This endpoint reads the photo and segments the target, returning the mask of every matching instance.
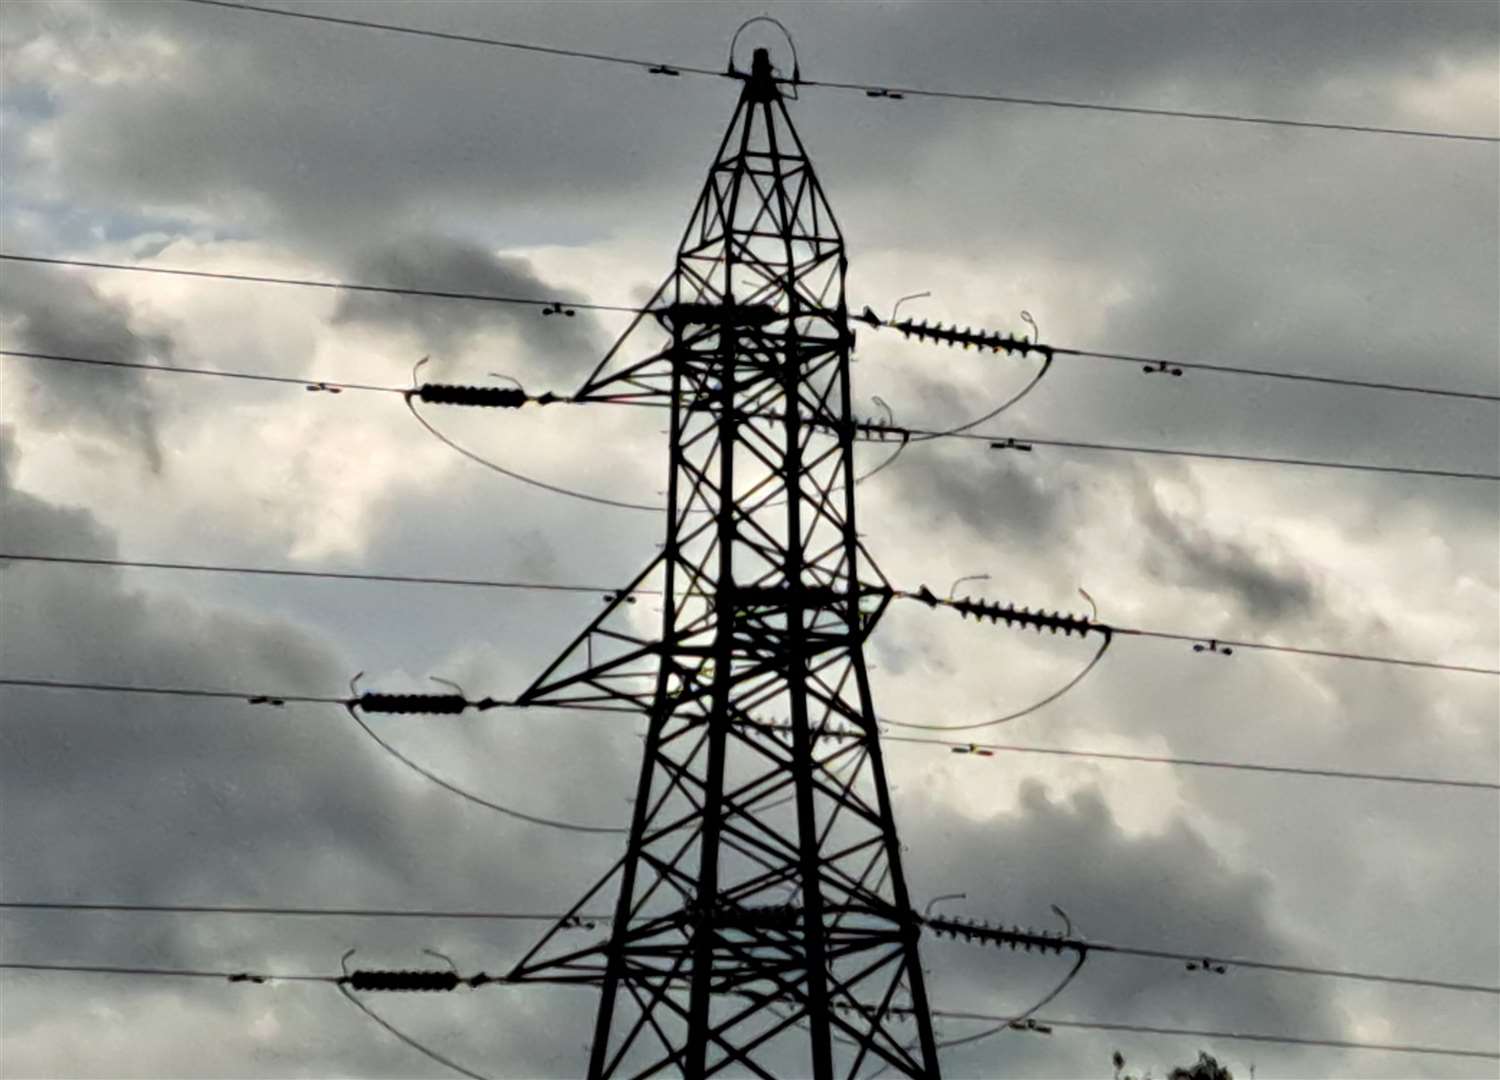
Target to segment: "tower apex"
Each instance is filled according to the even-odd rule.
[[[773,72],[769,50],[763,46],[753,50],[751,70],[746,90],[747,95],[753,100],[762,101],[769,101],[779,96],[779,92]]]

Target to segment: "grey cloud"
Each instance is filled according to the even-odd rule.
[[[173,350],[169,336],[138,329],[127,305],[107,298],[78,277],[41,267],[10,267],[0,278],[0,317],[7,321],[12,343],[21,350],[110,361],[170,363]],[[16,361],[27,364],[36,396],[26,409],[31,419],[45,429],[73,429],[123,442],[141,452],[153,473],[162,471],[162,454],[152,394],[140,373],[123,369],[105,369],[59,363]]]
[[[6,689],[6,722],[0,729],[0,864],[10,898],[473,909],[476,905],[546,911],[565,907],[612,854],[609,846],[505,822],[413,777],[367,741],[335,710]],[[339,1023],[345,1005],[332,993],[301,1007],[272,995],[198,993],[189,988],[42,981],[6,988],[7,1075],[264,1075],[269,1071],[412,1076],[410,1053],[369,1029]],[[0,645],[7,674],[266,692],[336,693],[352,667],[328,639],[284,618],[205,605],[187,595],[135,591],[120,572],[8,564]],[[81,916],[9,913],[0,930],[7,959],[328,971],[346,946],[359,945],[364,963],[414,965],[425,945],[452,952],[470,967],[500,968],[517,957],[542,928],[527,923],[446,923]],[[606,822],[623,818],[629,731],[606,737],[585,724],[558,732],[461,722],[417,746],[399,724],[382,723],[386,736],[451,776],[477,758],[494,763],[466,782],[500,800],[559,817]],[[470,1053],[503,1057],[516,1075],[569,1075],[589,1007],[574,1000],[550,1009],[556,1040],[520,1038],[518,1022],[482,1026]],[[46,551],[61,543],[93,552],[111,552],[113,538],[84,511],[65,511],[7,485],[0,495],[6,533]],[[21,1043],[82,994],[133,1021],[130,1061],[91,1055],[87,1045]],[[171,1021],[146,1022],[162,999],[209,1010],[234,1048],[184,1043]],[[561,777],[586,769],[590,784],[542,788],[527,781],[539,765]],[[274,1016],[284,1036],[264,1049],[246,1030],[253,1016]],[[329,1025],[347,1030],[343,1043],[325,1044],[317,1032]],[[423,1024],[452,1040],[447,1020],[432,1015]]]
[[[168,234],[248,238],[335,275],[464,289],[554,290],[496,250],[571,242],[645,267],[598,299],[622,297],[662,272],[731,106],[734,87],[172,4],[8,8],[17,41],[42,25],[80,73],[103,69],[149,30],[180,50],[148,79],[99,84],[8,69],[5,149],[9,243],[80,251],[103,236],[143,253]],[[1496,335],[1495,174],[1489,149],[809,92],[792,108],[851,244],[854,305],[938,287],[923,315],[1008,326],[1015,308],[1035,310],[1049,340],[1177,357],[1491,387]],[[0,858],[8,895],[421,907],[566,906],[617,852],[507,823],[410,778],[330,709],[267,710],[4,691]],[[1193,823],[1136,834],[1093,795],[1062,803],[1029,787],[1017,812],[976,822],[897,794],[914,895],[967,888],[973,914],[1038,921],[1058,901],[1097,937],[1303,956],[1397,970],[1489,978],[1497,951],[1491,804],[1327,785],[1268,788],[1263,777],[1143,770]],[[1494,5],[781,5],[811,78],[864,78],[1112,101],[1388,121],[1395,79],[1493,61]],[[53,569],[5,567],[5,670],[336,693],[357,666],[413,681],[435,672],[500,696],[522,684],[597,610],[597,599]],[[1080,558],[1100,536],[1128,535],[1131,485],[1171,467],[1053,451],[1018,456],[937,444],[915,448],[863,492],[871,547],[902,586],[953,551],[956,572],[1004,567],[1001,596],[1065,596],[1081,580],[1111,608],[1141,603],[1162,628],[1203,626],[1192,605],[1212,589],[1262,617],[1404,653],[1410,626],[1357,626],[1320,606],[1324,586],[1243,537],[1216,534],[1147,501],[1136,506],[1171,590],[1140,590],[1134,566],[1100,586]],[[1395,672],[1239,657],[1226,664],[1138,641],[1123,644],[1077,694],[1028,720],[1018,739],[1117,748],[1100,733],[1190,756],[1478,775],[1494,757],[1494,693]],[[34,979],[6,984],[7,1070],[38,1074],[410,1075],[429,1068],[336,999],[241,987],[178,989]],[[1007,432],[1491,468],[1500,435],[1494,411],[1418,400],[1139,371],[1062,357]],[[348,568],[616,583],[649,557],[660,523],[548,501],[474,470],[388,484],[368,547]],[[494,969],[533,941],[535,927],[24,915],[4,920],[7,957],[323,967],[351,944],[373,963],[417,964],[424,945]],[[1368,1017],[1454,1044],[1484,1043],[1494,1015],[1444,998],[1354,995],[1330,985],[1096,961],[1051,1011],[1328,1034]],[[613,820],[631,789],[640,743],[596,718],[519,716],[381,728],[427,764],[503,802],[576,820]],[[1213,479],[1261,496],[1274,485],[1288,519],[1337,528],[1351,547],[1374,552],[1393,520],[1492,588],[1495,507],[1491,489],[1223,466]],[[713,63],[749,6],[377,5],[346,8],[394,21]],[[503,1075],[575,1075],[594,1000],[587,992],[497,992],[387,1007],[455,1057]],[[466,304],[358,298],[335,329],[410,336],[464,382],[499,369],[542,382],[569,350],[595,345],[589,323]],[[1106,1075],[1114,1035],[1000,1036],[948,1068],[958,1075]],[[1024,1005],[1055,969],[1004,953],[930,943],[946,1004]],[[6,543],[109,554],[115,538],[89,516],[10,490],[0,521]],[[1451,1062],[1228,1046],[1220,1059],[1291,1075],[1467,1074]],[[975,412],[937,379],[890,394],[860,365],[858,393],[882,392],[909,424]],[[939,672],[990,661],[989,639],[949,649],[914,623],[888,643],[891,669],[920,654]],[[286,563],[279,538],[228,523],[210,532],[222,561]],[[547,442],[576,469],[586,420],[548,413]],[[1135,1064],[1191,1061],[1155,1037],[1124,1048]],[[1441,652],[1445,598],[1422,606],[1427,644]],[[90,406],[135,400],[129,384],[97,382]],[[975,357],[909,346],[913,369]],[[136,431],[128,411],[88,423],[120,440]],[[185,1036],[182,1013],[212,1000],[214,1018]],[[494,360],[495,331],[519,335],[519,356]],[[602,485],[624,485],[606,453],[590,459]],[[927,275],[979,286],[962,305]],[[30,136],[57,153],[44,169],[22,151]],[[106,1031],[122,1032],[116,1054],[89,1048]]]
[[[1259,622],[1283,624],[1312,612],[1319,602],[1319,583],[1291,557],[1271,557],[1242,541],[1221,536],[1190,517],[1169,511],[1148,484],[1139,480],[1133,485],[1135,518],[1145,531],[1143,569],[1157,581],[1211,592],[1218,596],[1232,595],[1248,617]]]
[[[1034,542],[1055,534],[1066,516],[1070,489],[1023,465],[1013,464],[997,451],[984,456],[970,447],[948,453],[923,446],[907,449],[908,458],[892,466],[887,484],[894,486],[903,505],[915,516],[936,526],[956,522],[978,537],[1006,536]]]
[[[1086,788],[1066,800],[1053,800],[1040,782],[1022,781],[1016,812],[970,821],[930,806],[903,805],[910,881],[919,903],[937,893],[964,892],[968,897],[944,903],[947,910],[994,922],[1060,928],[1049,907],[1064,908],[1079,932],[1096,940],[1144,945],[1170,940],[1175,948],[1253,956],[1296,956],[1305,946],[1278,923],[1275,891],[1268,875],[1237,868],[1180,817],[1157,833],[1131,834],[1120,827],[1101,794]],[[1180,964],[1096,957],[1047,1014],[1124,1021],[1171,1015],[1183,1027],[1217,1027],[1231,1016],[1244,1029],[1316,1031],[1338,1036],[1344,1025],[1326,985],[1185,973]],[[1031,963],[1010,952],[934,940],[926,947],[934,1004],[1012,1014],[1040,998],[1067,968],[1065,959]],[[1058,1065],[1059,1046],[1002,1036],[953,1053],[946,1067],[956,1075],[1049,1075]],[[1229,1044],[1220,1057],[1243,1062],[1244,1048]],[[1086,1041],[1095,1048],[1108,1041],[1097,1037]]]
[[[564,906],[606,866],[613,843],[583,844],[503,823],[408,778],[331,711],[113,698],[103,710],[92,698],[13,691],[0,774],[6,828],[0,854],[11,895],[57,898],[470,908],[478,896],[504,897],[492,906],[544,910]],[[1058,805],[1028,786],[1019,813],[984,822],[961,821],[948,811],[902,805],[914,889],[922,896],[952,884],[980,898],[974,913],[1025,919],[1059,901],[1094,935],[1140,940],[1170,918],[1175,942],[1234,942],[1265,954],[1289,945],[1272,920],[1266,880],[1231,869],[1182,825],[1143,840],[1125,837],[1096,796]],[[132,591],[117,577],[10,568],[6,587],[6,669],[126,681],[329,692],[351,666],[327,643],[283,619],[237,613]],[[345,947],[359,945],[361,963],[411,966],[426,946],[460,956],[466,968],[503,965],[535,938],[534,925],[433,925],[26,915],[5,922],[6,955],[24,959],[325,970]],[[409,1074],[427,1065],[342,1019],[334,995],[294,1002],[241,989],[158,992],[214,1010],[230,1057],[218,1066],[154,1021],[156,997],[107,983],[88,992],[135,1025],[128,1067],[168,1075],[285,1073],[301,1067],[371,1076]],[[549,717],[545,726],[461,722],[417,740],[399,724],[383,724],[386,734],[451,776],[471,759],[487,762],[475,786],[535,811],[597,821],[621,816],[638,743],[601,739],[597,722]],[[447,1002],[439,1009],[392,1006],[404,1025],[463,1061],[491,1061],[506,1075],[573,1075],[591,1002],[530,996],[481,1025],[461,1023],[481,1003]],[[1212,1015],[1180,978],[1166,973],[1093,972],[1066,1004],[1118,1016],[1124,1008]],[[944,1003],[990,1000],[992,953],[930,947],[928,961],[944,967]],[[1292,991],[1267,999],[1247,990],[1214,1006],[1267,1024],[1335,1025],[1317,1001]],[[6,1024],[11,1045],[60,1009],[72,990],[45,984],[9,996]],[[102,529],[12,491],[4,509],[46,544],[46,530],[84,530],[105,543]],[[40,1057],[33,1045],[21,1068],[77,1076],[100,1068],[61,1045]],[[978,1069],[1023,1067],[1033,1048],[1012,1042],[973,1050]],[[276,1016],[280,1031],[273,1047],[259,1047],[243,1033],[264,1015]],[[535,784],[538,775],[588,777],[588,784]],[[339,1044],[319,1040],[319,1028],[347,1032]]]
[[[15,486],[15,465],[18,459],[14,429],[11,424],[0,424],[0,550],[22,554],[49,554],[66,542],[68,553],[86,557],[111,557],[116,553],[113,539],[84,509],[57,507],[33,495],[17,490]]]
[[[620,215],[651,213],[653,225],[681,221],[640,197],[667,184],[687,196],[729,109],[729,92],[689,93],[679,83],[626,72],[527,56],[173,5],[136,4],[92,9],[54,29],[81,42],[85,63],[122,46],[105,28],[162,35],[178,45],[171,79],[135,85],[122,94],[69,89],[49,126],[60,162],[55,177],[78,200],[106,207],[124,195],[142,206],[213,215],[340,247],[369,221],[435,227],[450,217],[517,244],[535,240],[538,207],[567,208],[582,237],[616,230]],[[1313,11],[1255,4],[1217,7],[1210,18],[1181,5],[944,6],[939,17],[903,7],[787,6],[778,10],[796,29],[807,73],[1040,93],[1065,84],[1070,98],[1160,100],[1161,83],[1199,85],[1255,109],[1289,109],[1331,80],[1385,70],[1394,62],[1480,55],[1493,16],[1476,5],[1456,6],[1439,18],[1402,5],[1327,5]],[[588,20],[566,20],[542,5],[508,5],[503,9],[372,5],[373,16],[421,25],[641,53],[718,59],[738,14],[762,10],[631,5],[629,18],[596,6]],[[936,141],[970,124],[966,111],[875,113],[904,161],[929,155]],[[874,124],[870,104],[826,93],[808,106],[864,133]],[[885,178],[880,169],[843,170],[863,187]],[[700,134],[701,149],[683,154],[681,139]],[[657,28],[670,18],[671,49]]]
[[[597,352],[598,342],[590,313],[542,315],[539,308],[354,293],[343,295],[332,317],[333,324],[354,324],[410,333],[437,359],[453,359],[479,334],[507,329],[518,333],[534,367],[545,369],[549,360],[578,368],[581,359]],[[360,251],[350,259],[350,276],[356,280],[401,288],[418,288],[566,302],[579,298],[540,279],[525,259],[497,256],[474,242],[416,233]],[[492,357],[487,361],[504,369],[509,361]]]

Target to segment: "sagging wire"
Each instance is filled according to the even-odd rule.
[[[922,442],[964,433],[1000,415],[1019,402],[1033,391],[1050,369],[1053,361],[1050,351],[1046,356],[1041,367],[1029,382],[1019,391],[988,412],[963,424],[910,437],[911,441]]]
[[[667,511],[667,506],[618,500],[543,481],[507,468],[464,447],[438,429],[416,409],[414,402],[501,408],[519,408],[528,403],[543,405],[583,400],[547,393],[537,396],[529,395],[522,384],[511,375],[491,372],[492,377],[507,379],[515,388],[484,387],[437,383],[418,383],[418,372],[431,358],[424,355],[412,368],[412,388],[402,392],[409,411],[427,432],[446,446],[477,464],[519,482],[561,495],[615,508],[660,513]],[[884,400],[876,396],[873,400],[885,411],[887,422],[883,425],[863,425],[868,432],[880,432],[881,442],[886,432],[898,435],[901,443],[887,459],[854,479],[856,487],[894,464],[913,439],[911,432],[896,426],[894,412]],[[996,415],[1012,402],[1007,402],[1001,409],[973,422],[977,424]],[[558,308],[546,310],[543,314],[559,313],[569,315],[574,313]],[[766,508],[785,505],[785,498],[766,504]],[[934,433],[927,433],[916,441],[939,437]]]
[[[951,346],[958,345],[965,349],[972,347],[994,351],[1019,352],[1023,355],[1033,351],[1041,353],[1044,362],[1036,374],[1015,394],[981,416],[954,427],[907,436],[912,441],[922,442],[964,433],[1002,414],[1030,394],[1050,370],[1054,357],[1054,349],[1040,343],[1039,327],[1031,313],[1023,310],[1020,317],[1031,327],[1032,337],[1029,341],[1025,335],[1018,338],[981,330],[946,328],[938,324],[929,326],[925,320],[919,324],[910,319],[897,323],[896,318],[900,305],[907,300],[930,296],[929,292],[906,295],[896,302],[889,320],[882,320],[867,306],[858,318],[874,328],[890,327],[899,330],[904,336],[943,342]]]
[[[945,598],[950,601],[956,598],[957,587],[964,582],[969,581],[985,581],[990,580],[991,575],[984,573],[979,573],[961,576],[955,579],[947,593]]]
[[[935,1044],[937,1048],[944,1049],[980,1041],[1008,1030],[1030,1030],[1042,1034],[1051,1034],[1051,1028],[1031,1020],[1032,1016],[1061,994],[1079,973],[1087,959],[1087,950],[1079,953],[1072,968],[1053,990],[1023,1013],[989,1029],[966,1036],[941,1041]]]
[[[505,703],[489,701],[478,703],[468,702],[461,692],[450,695],[385,695],[361,694],[356,687],[359,674],[350,681],[351,698],[343,703],[348,714],[365,734],[387,753],[419,775],[462,799],[520,821],[578,833],[595,834],[622,834],[628,832],[627,828],[586,825],[533,815],[493,802],[465,789],[438,775],[404,754],[380,736],[359,714],[358,710],[373,699],[377,707],[371,711],[398,713],[457,713],[472,704],[481,709],[499,707]]]
[[[1067,637],[1076,631],[1081,637],[1091,631],[1099,633],[1103,639],[1095,654],[1077,673],[1058,689],[1020,710],[987,720],[964,724],[928,724],[880,719],[882,726],[912,730],[945,731],[971,731],[1000,725],[1031,714],[1054,702],[1072,690],[1090,674],[1101,661],[1113,642],[1115,633],[1112,627],[1082,617],[1022,609],[969,599],[939,599],[923,585],[916,593],[896,592],[897,597],[919,600],[930,607],[945,606],[954,608],[966,617],[972,614],[982,620],[986,618],[996,622],[1015,623],[1039,631],[1047,629],[1056,634],[1060,629]]]
[[[335,985],[343,997],[358,1009],[368,1018],[409,1047],[430,1059],[472,1080],[490,1080],[487,1076],[472,1070],[442,1055],[401,1031],[360,1000],[350,988],[359,972],[350,972],[347,965],[349,957],[356,951],[350,948],[341,958],[345,978]]]
[[[740,37],[747,28],[757,23],[768,23],[779,29],[790,47],[793,60],[792,74],[789,81],[779,75],[777,80],[783,87],[782,93],[790,100],[797,100],[797,86],[801,81],[800,64],[794,39],[790,32],[781,21],[767,14],[762,14],[748,19],[739,26],[731,40],[726,74],[730,77],[742,79],[747,78],[746,74],[739,71],[735,64],[734,51]]]
[[[450,386],[445,384],[417,384],[418,370],[431,359],[424,356],[413,368],[413,388],[403,393],[406,406],[418,423],[432,436],[448,447],[477,464],[516,481],[554,493],[592,503],[623,509],[659,513],[665,510],[665,506],[617,500],[542,481],[502,466],[462,446],[439,430],[418,411],[414,404],[416,400],[440,404],[459,404],[517,408],[529,401],[544,405],[554,402],[572,400],[549,394],[531,398],[524,390],[495,387]]]
[[[912,440],[910,432],[897,427],[893,410],[885,400],[878,396],[872,396],[872,400],[885,412],[887,420],[886,429],[900,432],[900,442],[893,454],[874,468],[855,478],[854,482],[856,486],[865,482],[895,463]]]
[[[936,1043],[937,1048],[944,1049],[980,1041],[1008,1030],[1026,1030],[1041,1034],[1051,1034],[1051,1027],[1038,1023],[1030,1018],[1060,995],[1080,972],[1089,955],[1089,947],[1076,947],[1077,958],[1072,968],[1050,992],[1022,1013],[986,1030],[957,1038],[944,1040]],[[1063,939],[1074,939],[1073,927],[1070,919],[1062,909],[1054,904],[1051,909],[1062,919],[1064,926]],[[1030,951],[1032,940],[1025,940],[1026,948]],[[1037,937],[1029,932],[1023,937],[1033,939]],[[1013,949],[1017,943],[1010,941]]]

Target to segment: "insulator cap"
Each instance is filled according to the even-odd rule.
[[[347,977],[347,985],[356,990],[377,992],[439,992],[452,991],[465,981],[456,972],[437,970],[361,970],[350,973]]]
[[[448,384],[425,383],[418,388],[416,395],[423,403],[502,408],[519,408],[529,400],[525,391],[518,388],[506,387],[488,387]]]
[[[1109,628],[1083,617],[1054,611],[1050,613],[1040,610],[1032,612],[1025,608],[1018,608],[1014,605],[1001,605],[996,602],[966,597],[948,601],[947,605],[958,611],[966,617],[972,615],[978,619],[1030,628],[1038,631],[1061,632],[1069,637],[1075,632],[1082,636],[1092,631],[1108,634]]]
[[[1022,354],[1033,351],[1049,356],[1053,350],[1047,346],[1029,343],[1024,339],[981,329],[976,331],[971,328],[945,327],[940,324],[929,325],[924,319],[920,324],[909,319],[892,325],[905,336],[947,344],[951,346],[974,347],[995,352],[1003,351]]]
[[[388,694],[367,692],[354,699],[362,711],[369,713],[408,714],[461,714],[470,703],[460,694]]]

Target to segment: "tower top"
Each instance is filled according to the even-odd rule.
[[[758,101],[773,101],[781,95],[773,73],[769,50],[761,46],[753,51],[751,70],[747,83],[746,94],[750,99]]]

